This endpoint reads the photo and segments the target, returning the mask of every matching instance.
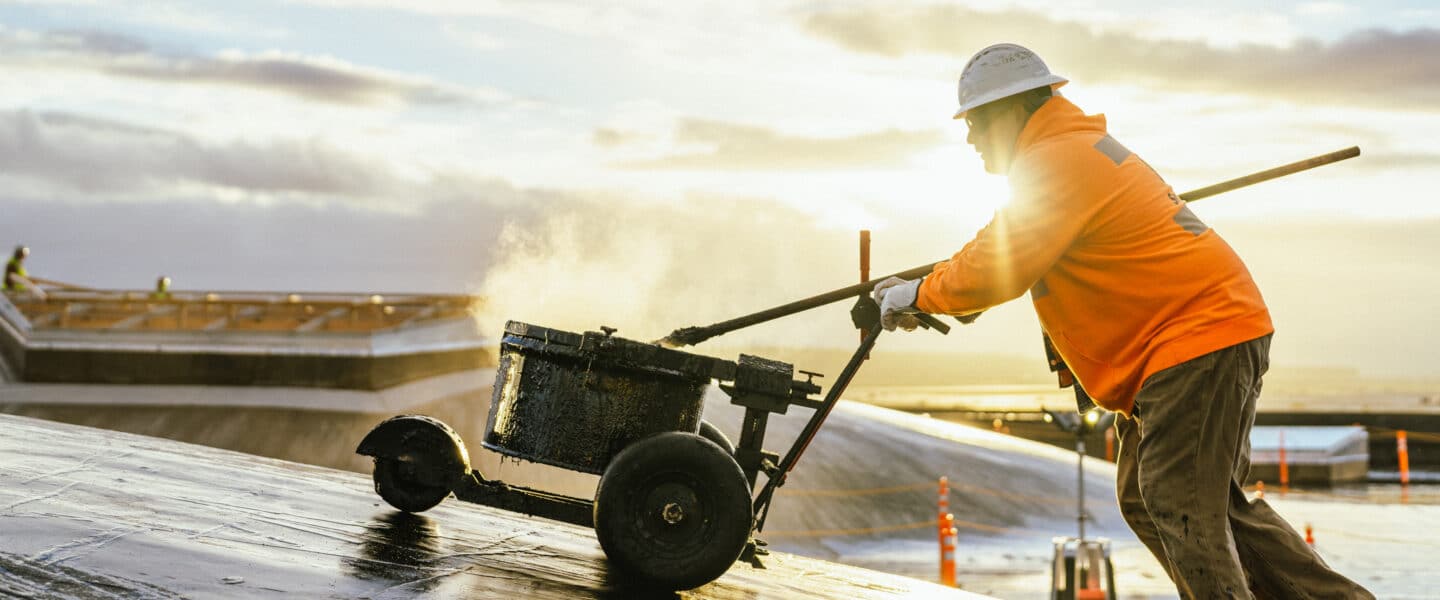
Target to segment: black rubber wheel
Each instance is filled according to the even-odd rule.
[[[725,434],[710,422],[702,420],[698,430],[699,435],[721,447],[728,454],[732,456],[735,454],[735,447]]]
[[[415,470],[420,466],[413,460],[402,460],[398,458],[384,458],[376,457],[374,463],[373,480],[376,491],[388,504],[399,510],[411,513],[423,512],[437,505],[447,497],[451,491],[448,486],[439,486],[422,482]]]
[[[629,445],[611,460],[600,480],[594,505],[595,533],[614,570],[624,577],[634,577],[638,586],[671,591],[696,588],[722,576],[738,558],[746,544],[753,524],[748,484],[737,462],[724,449],[699,435],[685,432],[665,432]]]

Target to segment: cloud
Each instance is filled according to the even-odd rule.
[[[18,191],[87,201],[144,200],[187,194],[205,199],[299,200],[364,204],[373,208],[414,210],[424,205],[484,199],[505,204],[559,198],[537,190],[520,193],[507,183],[457,170],[412,168],[404,171],[392,162],[336,146],[320,137],[265,140],[207,140],[172,130],[71,113],[0,110],[0,181]]]
[[[873,169],[900,165],[916,154],[940,145],[945,139],[939,130],[909,131],[894,129],[845,137],[816,138],[788,135],[763,127],[699,119],[685,119],[680,122],[674,134],[675,141],[681,145],[701,145],[711,147],[709,151],[684,153],[623,163],[622,167],[635,169],[766,171],[797,170]]]
[[[594,130],[592,134],[592,143],[598,146],[609,148],[625,145],[642,139],[643,135],[633,132],[601,127]]]
[[[140,39],[107,31],[63,31],[40,33],[0,28],[0,64],[69,68],[120,77],[169,83],[221,85],[271,92],[308,100],[347,105],[487,105],[503,101],[506,97],[497,91],[450,86],[406,75],[358,66],[334,58],[270,51],[255,53],[228,51],[206,57],[162,52]]]
[[[1440,29],[1401,31],[1371,29],[1355,31],[1332,43],[1304,38],[1286,48],[1252,45],[1221,49],[1194,41],[1152,40],[1127,32],[1099,30],[1078,22],[1056,20],[1039,13],[1016,10],[989,13],[950,5],[903,9],[889,7],[813,13],[801,19],[804,30],[855,52],[900,59],[913,53],[955,57],[955,71],[977,50],[995,42],[1014,41],[1037,51],[1058,72],[1077,81],[1144,85],[1185,90],[1258,95],[1298,102],[1326,104],[1342,103],[1362,107],[1392,107],[1431,111],[1440,107]]]
[[[255,55],[229,53],[215,58],[160,59],[110,65],[105,70],[111,74],[177,83],[209,83],[266,90],[311,100],[343,104],[368,105],[392,102],[420,104],[463,104],[478,99],[464,92],[436,85],[417,82],[356,67],[337,60],[274,52]]]
[[[131,55],[143,53],[150,49],[144,41],[127,35],[111,32],[87,30],[69,30],[55,32],[49,35],[33,38],[37,46],[48,46],[53,49],[62,50],[70,49],[87,53],[109,55]]]
[[[384,164],[355,155],[317,140],[285,140],[262,143],[240,142],[206,142],[182,133],[75,114],[21,110],[0,112],[0,162],[7,176],[23,176],[41,180],[59,188],[91,192],[132,192],[195,184],[260,192],[295,192],[332,195],[374,197],[390,193],[403,184]]]
[[[1323,1],[1321,2],[1307,2],[1296,7],[1295,13],[1303,15],[1331,17],[1341,15],[1351,11],[1352,7],[1340,2]]]
[[[475,50],[488,51],[498,50],[505,47],[505,42],[499,37],[474,29],[451,23],[445,23],[441,28],[447,38]]]

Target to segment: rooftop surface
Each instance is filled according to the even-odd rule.
[[[11,416],[0,416],[0,596],[80,598],[257,598],[394,598],[433,597],[634,598],[637,591],[608,574],[604,557],[590,530],[451,500],[420,516],[393,511],[374,494],[367,476],[158,439]],[[678,596],[686,598],[975,598],[979,596],[904,577],[777,553],[767,557],[765,571],[738,563],[721,580]]]

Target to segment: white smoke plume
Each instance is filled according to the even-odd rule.
[[[856,232],[816,227],[813,217],[773,201],[708,197],[662,206],[603,199],[577,202],[534,221],[513,224],[502,231],[493,262],[476,291],[487,300],[477,319],[486,335],[497,335],[506,320],[515,319],[574,331],[595,330],[602,325],[620,328],[620,336],[645,341],[656,340],[678,327],[709,324],[848,285],[858,280]],[[842,303],[726,335],[724,344],[801,345],[844,345],[853,343],[854,333],[847,314],[849,303]]]

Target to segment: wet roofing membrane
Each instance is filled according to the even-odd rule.
[[[0,596],[59,598],[247,598],[260,597],[375,598],[440,597],[628,598],[636,591],[608,575],[604,557],[590,530],[451,500],[420,516],[394,511],[376,496],[367,476],[170,441],[0,414]],[[718,581],[679,596],[693,598],[976,598],[981,597],[913,579],[777,553],[766,558],[764,571],[738,563]]]

